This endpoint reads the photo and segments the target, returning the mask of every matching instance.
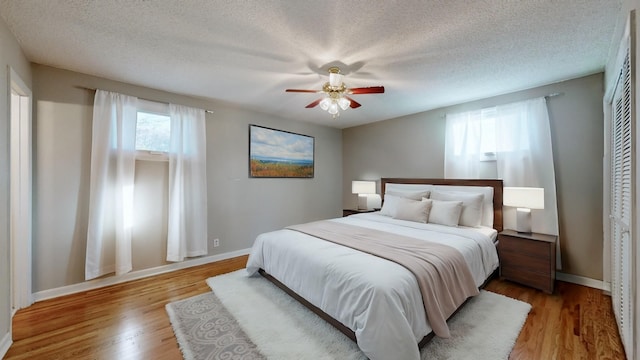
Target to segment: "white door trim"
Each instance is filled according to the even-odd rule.
[[[19,309],[29,306],[33,303],[32,286],[32,149],[32,93],[30,89],[13,69],[9,67],[10,112],[10,223],[11,291],[12,315]]]

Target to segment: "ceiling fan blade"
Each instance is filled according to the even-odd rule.
[[[322,100],[322,98],[321,98],[319,99],[318,99],[311,103],[306,106],[305,108],[312,108],[318,105]]]
[[[289,92],[293,92],[310,93],[318,93],[323,91],[321,90],[312,90],[294,89],[287,89],[284,91]]]
[[[357,108],[361,106],[362,105],[351,98],[347,96],[343,96],[350,101],[350,107],[353,108]]]
[[[384,86],[375,86],[373,87],[369,87],[353,88],[346,90],[350,94],[363,94],[380,93],[384,93]]]

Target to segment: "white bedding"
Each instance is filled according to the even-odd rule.
[[[421,295],[414,275],[404,267],[393,262],[291,230],[284,229],[259,235],[256,239],[247,264],[248,274],[253,275],[261,268],[301,296],[355,332],[359,347],[371,359],[419,359],[418,342],[432,330],[427,322]],[[374,213],[366,213],[332,220],[450,245],[462,253],[471,270],[476,283],[479,287],[498,266],[498,259],[494,241],[497,233],[494,229],[486,228],[451,227],[398,220]]]

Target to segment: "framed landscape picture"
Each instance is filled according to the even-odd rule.
[[[249,125],[249,176],[256,178],[314,178],[314,137],[255,125]]]

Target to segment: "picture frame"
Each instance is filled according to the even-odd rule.
[[[249,178],[314,178],[315,162],[315,138],[311,136],[250,124],[249,129]]]

